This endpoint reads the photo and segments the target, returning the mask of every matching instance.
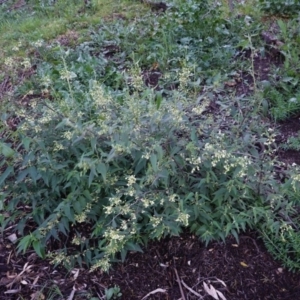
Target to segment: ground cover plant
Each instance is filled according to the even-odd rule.
[[[42,39],[18,41],[14,49],[5,49],[6,56],[1,69],[5,85],[1,103],[1,224],[3,232],[8,228],[14,228],[10,238],[15,243],[19,253],[26,253],[32,249],[41,258],[50,260],[55,266],[62,265],[70,270],[77,266],[92,271],[108,271],[113,262],[124,261],[130,252],[141,252],[143,248],[153,241],[190,232],[206,245],[233,237],[237,244],[243,231],[252,230],[260,235],[270,253],[290,270],[299,270],[299,169],[296,165],[285,165],[278,155],[280,148],[297,143],[295,138],[282,145],[276,143],[278,134],[275,122],[298,113],[297,68],[299,39],[295,19],[276,21],[275,33],[260,20],[261,15],[236,15],[217,2],[192,0],[185,2],[175,0],[166,2],[165,6],[148,4],[132,18],[130,14],[92,22],[84,31],[84,40],[80,39],[77,31],[63,35],[69,28],[59,26],[62,37],[55,39],[56,32]],[[74,13],[81,21],[96,16],[101,2],[93,1],[87,6],[75,1],[72,10],[62,2],[50,3],[30,1],[28,5],[11,13],[35,18],[35,14],[47,15],[51,20],[63,16],[60,22],[75,21]],[[256,65],[269,55],[281,56],[283,63],[259,71]],[[119,287],[112,287],[104,292],[107,299],[120,296]],[[267,43],[260,36],[264,30],[277,36]],[[212,296],[212,292],[203,282],[205,292]],[[216,297],[225,297],[219,290]],[[3,12],[12,4],[6,3]]]

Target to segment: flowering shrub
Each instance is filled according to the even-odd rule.
[[[170,77],[178,83],[178,89],[169,90],[164,94],[145,85],[139,62],[133,61],[120,71],[101,54],[98,59],[90,55],[91,49],[85,43],[75,50],[54,49],[38,67],[36,80],[44,95],[51,94],[52,98],[32,99],[26,107],[10,103],[2,117],[3,127],[8,132],[7,121],[11,111],[18,114],[20,122],[17,129],[6,142],[1,142],[0,149],[3,158],[1,166],[5,170],[0,178],[1,191],[0,198],[1,204],[6,213],[1,216],[2,227],[15,221],[17,234],[21,237],[18,251],[24,251],[32,246],[40,257],[50,257],[54,264],[63,264],[68,267],[76,264],[108,270],[112,259],[124,259],[128,251],[141,251],[140,247],[152,239],[157,239],[169,235],[178,235],[185,229],[195,233],[206,244],[215,239],[222,239],[231,234],[238,238],[238,233],[249,228],[275,229],[279,214],[288,216],[299,200],[290,196],[299,192],[299,179],[295,176],[282,185],[274,172],[274,133],[249,107],[258,107],[255,98],[250,99],[227,97],[217,91],[220,86],[219,77],[208,78],[200,93],[194,87],[195,68],[186,60],[181,60],[175,71],[170,72]]]
[[[139,246],[148,240],[169,235],[178,235],[186,226],[207,243],[213,239],[225,238],[230,233],[238,238],[238,231],[257,226],[268,217],[271,211],[286,210],[284,195],[278,196],[281,191],[273,178],[273,162],[267,152],[259,153],[255,146],[258,142],[267,147],[273,142],[273,135],[260,129],[262,124],[253,124],[251,128],[241,127],[231,114],[231,105],[224,108],[222,114],[227,116],[227,121],[216,118],[213,126],[208,117],[209,93],[204,93],[196,99],[191,98],[189,92],[184,88],[174,92],[157,106],[155,91],[146,87],[141,88],[141,82],[133,79],[120,96],[94,80],[90,80],[88,88],[78,91],[77,75],[67,70],[60,72],[60,79],[70,90],[63,93],[64,97],[55,101],[44,100],[30,103],[33,108],[31,115],[23,108],[18,113],[23,120],[18,129],[18,135],[21,142],[18,150],[12,150],[14,159],[9,166],[2,199],[11,199],[5,202],[11,219],[19,220],[17,229],[20,234],[25,234],[19,245],[19,250],[25,250],[31,244],[40,256],[46,256],[45,249],[52,247],[50,241],[62,241],[62,245],[48,254],[55,264],[62,263],[69,265],[83,262],[107,270],[111,259],[120,253],[123,259],[128,250],[141,251]],[[279,204],[271,209],[269,201],[275,195]],[[30,232],[24,225],[34,223],[36,229]],[[230,124],[230,130],[223,130],[225,124]]]

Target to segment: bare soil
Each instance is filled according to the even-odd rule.
[[[90,273],[85,269],[76,269],[69,273],[62,269],[55,269],[47,261],[39,260],[33,252],[17,256],[9,243],[1,243],[0,270],[0,292],[2,300],[15,299],[46,299],[42,296],[35,298],[40,290],[43,296],[47,295],[54,286],[58,286],[63,295],[61,299],[66,299],[73,293],[73,299],[86,299],[86,292],[102,297],[104,289],[118,285],[123,295],[119,299],[141,300],[149,293],[148,299],[187,299],[214,299],[205,292],[204,284],[220,292],[228,300],[256,299],[285,300],[299,299],[300,293],[300,274],[290,273],[271,257],[260,239],[252,231],[241,235],[239,244],[233,237],[228,237],[225,242],[214,242],[205,247],[197,237],[187,233],[179,237],[168,238],[150,243],[143,253],[129,253],[125,263],[116,263],[108,274],[97,271]]]

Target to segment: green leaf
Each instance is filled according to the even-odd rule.
[[[17,177],[17,181],[18,183],[22,181],[23,181],[23,180],[28,174],[28,169],[24,169],[26,170],[22,170],[21,173],[20,171]]]
[[[235,238],[237,242],[238,244],[239,242],[239,240],[237,231],[234,229],[233,230],[232,228],[231,233]]]
[[[83,206],[81,205],[81,201],[75,201],[73,205],[73,207],[76,213],[79,214],[82,212],[82,208]],[[83,198],[82,196],[81,198]]]
[[[93,181],[96,174],[95,169],[95,167],[93,166],[91,166],[89,177],[88,182],[88,186],[90,187]]]
[[[37,240],[33,241],[32,245],[36,253],[37,253],[39,257],[44,258],[45,256],[44,250],[41,245],[41,241]]]
[[[160,145],[156,145],[158,146],[154,149],[157,151],[158,159],[161,160],[162,160],[163,156],[163,150],[161,146]]]
[[[28,172],[35,184],[36,184],[36,182],[40,177],[40,176],[37,170],[34,166],[30,166],[32,167],[29,167]]]
[[[13,173],[14,170],[12,166],[8,166],[10,167],[7,167],[3,174],[0,176],[0,185],[2,185],[2,184],[11,173]]]
[[[70,123],[69,119],[65,118],[54,128],[57,129],[64,127],[67,123]]]
[[[104,182],[106,181],[107,168],[106,165],[107,164],[101,163],[97,165],[97,172],[99,172],[100,173],[102,177]]]
[[[66,236],[68,236],[65,228],[64,224],[60,222],[59,224],[58,222],[58,228],[60,232],[61,232]]]
[[[147,163],[146,159],[141,159],[138,163],[135,168],[134,174],[137,175],[141,170],[145,169]]]
[[[114,288],[109,288],[111,289],[106,289],[105,292],[106,299],[109,300],[111,299],[114,293]]]
[[[122,249],[120,255],[121,253],[121,261],[124,262],[126,258],[127,253],[128,253],[127,249],[123,249],[125,248]]]
[[[131,251],[135,251],[144,253],[143,252],[143,251],[139,245],[135,243],[131,242],[127,242],[126,244],[126,248]]]
[[[32,235],[28,235],[24,237],[20,240],[20,241],[17,247],[18,248],[17,253],[19,253],[23,251],[24,254],[28,248],[29,248],[31,244],[33,239]]]
[[[157,93],[156,96],[156,100],[155,98],[156,103],[156,107],[158,111],[160,107],[162,102],[163,98],[161,93]]]
[[[74,215],[74,213],[70,206],[70,203],[65,203],[63,206],[63,210],[65,214],[65,215],[70,221],[75,222]]]
[[[31,139],[27,137],[24,137],[22,140],[22,144],[23,144],[26,151],[29,151],[29,147],[30,145]]]
[[[154,154],[152,154],[150,158],[150,160],[153,170],[156,171],[158,170],[157,165],[157,156]]]
[[[90,142],[91,144],[91,148],[95,151],[96,150],[97,140],[95,137],[93,137]]]
[[[8,158],[8,157],[12,157],[14,155],[15,151],[6,144],[4,143],[0,143],[0,148],[1,152],[4,156]]]

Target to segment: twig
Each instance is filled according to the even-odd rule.
[[[181,281],[182,285],[192,293],[198,297],[200,298],[198,299],[204,299],[201,295],[188,286],[182,279]]]
[[[6,264],[8,265],[10,263],[10,259],[13,251],[10,251],[9,256],[8,256]]]
[[[73,300],[75,293],[76,292],[74,286],[73,288],[70,295],[69,296],[67,300]]]
[[[140,300],[142,300],[146,299],[148,297],[153,294],[158,293],[164,293],[168,292],[164,289],[159,288],[155,290],[151,292],[150,292],[145,296]]]
[[[181,296],[182,296],[182,300],[186,300],[186,298],[183,291],[180,279],[178,275],[178,273],[175,267],[174,269],[177,280],[180,290]]]

